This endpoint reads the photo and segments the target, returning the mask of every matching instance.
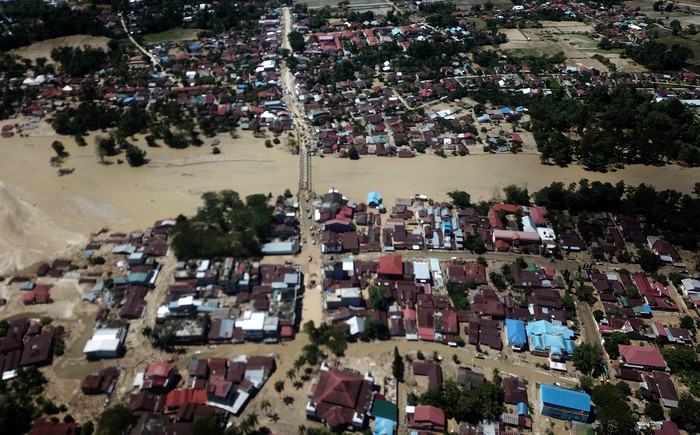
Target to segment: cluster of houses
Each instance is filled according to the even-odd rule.
[[[298,328],[298,296],[303,292],[303,277],[299,265],[277,264],[263,264],[244,260],[236,261],[232,258],[227,258],[220,262],[205,260],[198,261],[189,268],[185,263],[179,263],[174,273],[174,282],[168,286],[166,299],[157,312],[156,333],[172,332],[175,336],[176,343],[182,345],[240,343],[247,341],[270,342],[292,339]]]
[[[240,414],[250,400],[263,386],[276,369],[274,356],[251,356],[241,355],[231,359],[221,358],[199,359],[194,358],[189,362],[186,375],[182,376],[173,364],[165,363],[153,363],[148,365],[145,371],[136,374],[133,385],[134,392],[131,396],[128,405],[136,421],[131,433],[141,433],[149,427],[163,428],[166,433],[190,433],[194,422],[198,419],[220,413]]]
[[[411,198],[398,198],[395,205],[390,211],[386,209],[378,192],[369,192],[366,203],[353,203],[336,190],[331,190],[315,203],[315,221],[323,226],[321,237],[321,251],[326,254],[349,252],[392,252],[404,250],[463,250],[469,248],[467,240],[479,238],[487,251],[554,254],[561,249],[572,251],[586,249],[582,241],[579,245],[573,245],[579,237],[575,236],[573,241],[566,238],[568,233],[559,238],[546,220],[547,210],[540,206],[525,206],[509,204],[495,204],[488,212],[487,216],[480,216],[474,208],[455,208],[449,203],[432,202],[422,195]]]
[[[54,345],[57,339],[62,339],[67,335],[64,327],[47,327],[38,322],[30,321],[26,316],[8,322],[9,324],[7,331],[0,341],[0,372],[4,381],[14,378],[16,374],[16,370],[21,367],[34,366],[40,367],[52,364],[54,353]]]

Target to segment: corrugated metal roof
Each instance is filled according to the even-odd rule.
[[[591,407],[590,398],[588,394],[551,385],[544,384],[540,386],[541,403],[549,403],[560,407],[573,409],[585,412],[589,412]]]

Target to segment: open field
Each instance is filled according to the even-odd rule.
[[[104,37],[97,37],[85,35],[72,35],[72,36],[49,39],[31,44],[31,45],[10,51],[12,53],[30,59],[35,60],[40,57],[51,60],[51,50],[59,46],[80,47],[87,45],[107,49],[107,44],[110,38]]]
[[[202,31],[201,29],[191,28],[175,28],[163,32],[150,34],[144,36],[143,39],[145,44],[155,44],[168,41],[182,41],[193,40],[197,38],[197,34]]]

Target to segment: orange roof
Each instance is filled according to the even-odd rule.
[[[192,403],[199,404],[204,404],[207,400],[207,394],[206,390],[184,389],[179,390],[173,390],[167,394],[165,408],[177,408],[184,404]]]

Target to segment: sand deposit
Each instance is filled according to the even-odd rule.
[[[200,196],[206,191],[232,189],[243,195],[262,193],[279,194],[288,188],[295,192],[298,182],[298,157],[287,152],[283,144],[270,149],[264,147],[264,138],[256,138],[247,132],[240,132],[240,137],[220,136],[221,155],[213,156],[208,145],[175,151],[166,147],[148,148],[142,139],[135,143],[148,152],[149,165],[133,169],[124,163],[99,164],[93,144],[95,136],[88,136],[88,147],[77,147],[70,137],[60,137],[70,155],[64,167],[74,169],[73,173],[61,176],[48,164],[53,152],[49,144],[56,138],[45,123],[28,136],[0,140],[0,274],[46,257],[53,257],[67,248],[80,246],[91,231],[103,227],[124,231],[147,227],[158,219],[193,213],[201,203]],[[606,174],[588,172],[578,167],[563,168],[540,165],[536,154],[477,155],[444,159],[430,155],[409,159],[393,159],[365,157],[356,162],[332,157],[313,157],[313,187],[319,194],[335,186],[354,201],[363,201],[369,191],[376,190],[383,194],[386,203],[392,205],[395,198],[421,192],[443,200],[449,190],[462,189],[470,192],[474,199],[489,199],[501,193],[503,187],[512,183],[525,186],[534,191],[554,181],[572,182],[581,179],[612,181],[625,180],[627,184],[650,183],[661,188],[672,188],[689,192],[700,177],[700,169],[634,166]]]

